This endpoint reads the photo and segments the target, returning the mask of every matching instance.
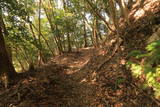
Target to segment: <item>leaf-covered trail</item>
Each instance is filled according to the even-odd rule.
[[[99,51],[94,48],[84,48],[86,49],[82,49],[78,52],[66,53],[64,55],[56,56],[57,57],[51,59],[47,64],[42,67],[37,69],[38,72],[36,72],[34,77],[32,77],[37,79],[35,82],[40,85],[36,87],[35,87],[34,83],[29,83],[33,85],[30,85],[36,88],[38,92],[33,91],[35,92],[34,93],[30,92],[30,94],[29,99],[25,98],[25,101],[23,101],[17,106],[19,107],[23,107],[23,105],[26,105],[26,101],[31,104],[35,106],[32,107],[97,107],[95,99],[96,91],[96,87],[92,84],[91,84],[85,80],[89,74],[90,73],[82,69],[87,63],[90,59],[92,57],[97,54],[98,54]],[[35,94],[35,97],[31,97],[34,96]],[[24,106],[27,107],[29,106]]]
[[[86,48],[80,50],[77,52],[70,53],[66,53],[63,55],[57,56],[51,59],[48,63],[41,67],[36,69],[36,70],[25,73],[24,77],[20,79],[20,81],[14,86],[6,90],[2,88],[0,91],[0,107],[59,107],[115,107],[140,106],[143,104],[148,105],[155,105],[154,101],[152,101],[150,97],[146,97],[143,93],[130,85],[126,85],[129,83],[126,80],[121,82],[122,83],[116,84],[120,77],[125,79],[125,77],[121,71],[113,71],[108,68],[116,65],[114,61],[112,64],[106,64],[105,71],[101,71],[95,72],[97,67],[102,64],[103,60],[106,58],[105,51],[101,50],[98,50],[94,48]]]
[[[89,48],[84,49],[79,50],[81,51],[66,54],[64,55],[58,56],[52,60],[54,62],[58,64],[67,66],[67,68],[63,73],[65,82],[64,83],[64,87],[71,86],[71,88],[70,89],[66,91],[66,94],[70,93],[69,97],[71,98],[67,101],[68,103],[68,105],[63,105],[66,107],[66,106],[71,107],[90,107],[88,106],[96,107],[93,102],[95,102],[95,95],[96,89],[93,84],[89,84],[86,79],[88,73],[87,71],[83,71],[82,69],[87,63],[90,59],[91,57],[97,54],[98,54],[98,50],[97,50],[93,48]]]

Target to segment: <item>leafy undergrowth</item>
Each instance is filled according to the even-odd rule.
[[[135,61],[128,61],[128,68],[130,68],[134,77],[141,79],[143,78],[144,79],[143,81],[143,85],[141,86],[146,87],[152,87],[152,89],[153,89],[155,93],[155,96],[158,100],[160,97],[160,85],[159,81],[160,71],[160,67],[159,63],[160,65],[159,59],[160,61],[160,53],[159,55],[160,51],[159,47],[160,45],[160,41],[158,40],[156,41],[155,41],[150,44],[146,47],[146,51],[147,52],[143,53],[140,51],[136,50],[131,52],[130,56],[132,56],[133,57]]]

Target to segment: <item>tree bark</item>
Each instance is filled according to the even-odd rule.
[[[39,23],[39,27],[38,31],[39,29],[38,42],[40,47],[38,51],[38,66],[42,65],[43,63],[44,65],[44,62],[42,50],[41,37],[41,5],[42,1],[40,0],[39,1],[39,14],[38,19]]]
[[[88,47],[87,37],[86,26],[85,19],[84,22],[84,26],[83,24],[84,34],[84,47]]]
[[[58,31],[57,36],[58,43],[57,43],[59,51],[59,54],[62,54],[63,53],[63,49],[61,37],[60,33]],[[59,26],[55,25],[56,30],[59,31],[58,27]]]
[[[7,89],[8,84],[10,83],[12,79],[14,79],[17,74],[11,61],[9,57],[9,54],[7,52],[5,43],[3,34],[2,29],[2,19],[3,21],[2,17],[2,13],[0,13],[0,74],[1,80],[4,84]]]
[[[129,26],[130,24],[128,17],[128,9],[124,1],[125,0],[117,0],[117,2],[120,7],[122,17],[125,18],[125,19],[127,22]]]
[[[68,52],[71,52],[72,51],[70,38],[70,34],[71,33],[67,32],[67,36],[68,46]]]
[[[93,27],[93,32],[95,39],[96,46],[98,49],[99,45],[99,40],[97,30],[97,20],[98,19],[94,18]]]

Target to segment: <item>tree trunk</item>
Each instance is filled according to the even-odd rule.
[[[61,37],[60,33],[58,32],[57,35],[58,44],[56,45],[58,45],[59,53],[60,54],[62,54],[63,50]],[[59,30],[58,27],[59,26],[55,25],[56,31],[60,31]]]
[[[95,43],[95,47],[97,47],[98,49],[99,45],[99,41],[97,31],[97,20],[98,19],[94,18],[93,23],[93,36]]]
[[[84,31],[84,47],[88,47],[87,36],[86,28],[85,19],[84,22],[84,27],[83,25]]]
[[[42,1],[40,0],[39,1],[39,14],[38,18],[39,24],[39,29],[38,42],[40,46],[39,50],[38,51],[38,66],[42,65],[43,63],[44,65],[44,62],[42,50],[41,37],[41,5]]]
[[[5,43],[2,31],[2,19],[3,21],[2,17],[2,13],[0,16],[0,74],[1,80],[4,84],[7,89],[8,84],[10,83],[12,79],[14,79],[17,73],[16,73],[13,65],[9,57],[9,54],[7,52]]]
[[[122,17],[125,18],[125,19],[130,26],[130,23],[128,17],[128,8],[127,8],[125,3],[124,0],[117,0],[118,5],[120,6],[121,12]]]
[[[68,52],[71,52],[72,51],[70,38],[70,34],[71,33],[67,32],[67,36],[68,46]]]
[[[116,9],[116,5],[114,0],[109,0],[109,8],[111,17],[114,25],[117,30],[119,31],[118,19]]]

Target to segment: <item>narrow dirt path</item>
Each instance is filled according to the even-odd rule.
[[[58,64],[67,66],[67,68],[64,72],[65,78],[62,78],[65,80],[66,86],[68,85],[72,87],[72,88],[65,93],[71,93],[72,98],[68,100],[68,107],[97,107],[97,106],[93,104],[93,103],[95,99],[95,92],[96,88],[94,87],[95,86],[86,82],[87,72],[85,72],[81,70],[87,63],[93,55],[97,54],[98,51],[94,49],[82,49],[78,52],[70,53],[60,56],[58,56],[52,60],[54,62]]]

